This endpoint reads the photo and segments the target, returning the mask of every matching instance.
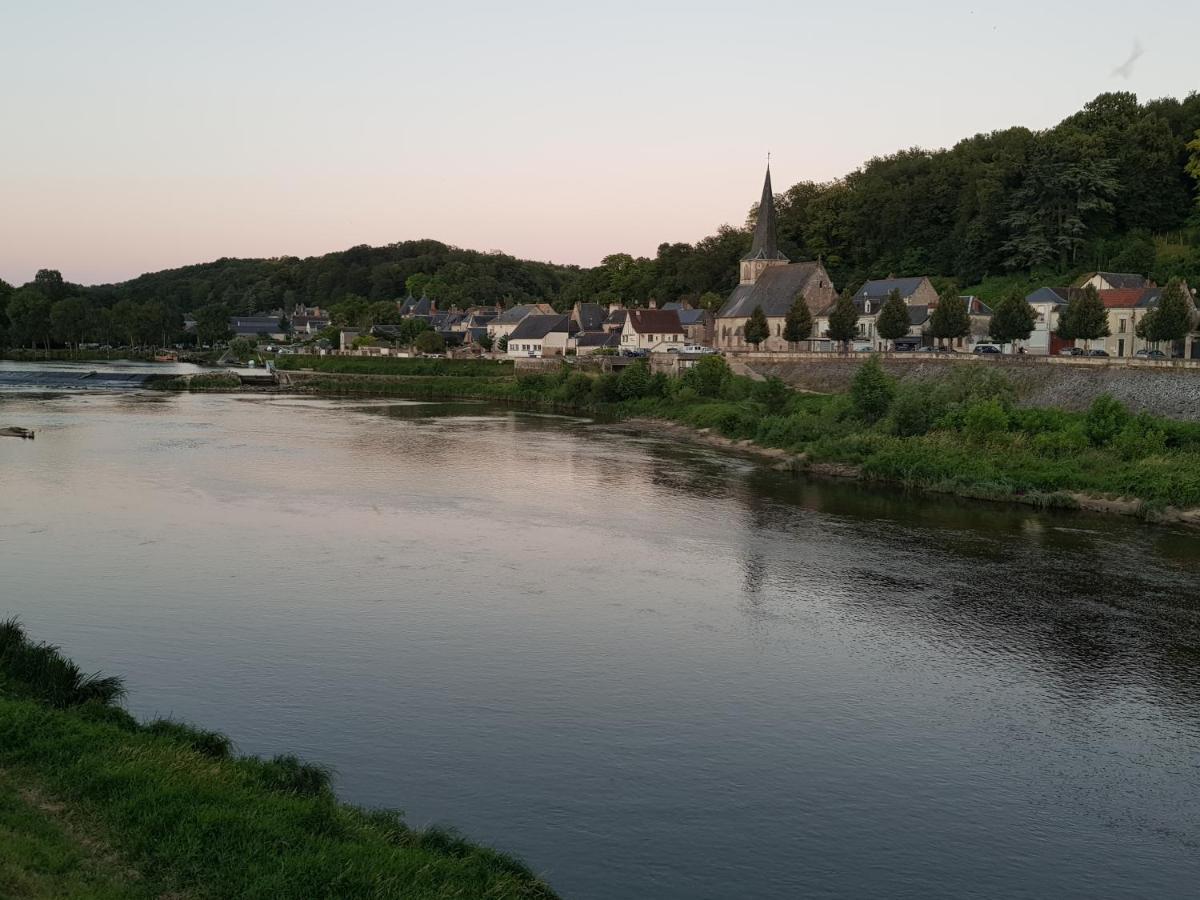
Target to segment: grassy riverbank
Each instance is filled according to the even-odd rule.
[[[282,371],[308,370],[319,373],[335,374],[409,376],[445,376],[493,378],[513,375],[513,364],[512,360],[377,357],[284,355],[275,360],[277,368]]]
[[[796,468],[830,471],[932,491],[1066,508],[1083,505],[1156,517],[1168,509],[1188,510],[1200,507],[1200,424],[1132,414],[1111,398],[1102,397],[1085,413],[1019,406],[1015,386],[997,369],[977,365],[951,370],[942,381],[903,385],[886,376],[874,361],[863,365],[850,393],[825,395],[795,392],[774,378],[760,383],[731,373],[722,358],[713,356],[678,378],[650,374],[644,365],[631,366],[619,375],[586,373],[565,366],[559,372],[497,377],[455,374],[448,368],[441,377],[326,373],[296,375],[292,389],[325,395],[382,396],[424,400],[477,399],[601,416],[612,420],[652,418],[674,422],[699,432],[778,451]]]
[[[233,755],[228,738],[173,722],[138,723],[116,704],[124,691],[119,679],[86,676],[53,648],[31,643],[18,625],[0,623],[0,896],[16,898],[132,898],[165,896],[194,898],[372,898],[553,898],[555,894],[524,865],[506,855],[476,846],[443,829],[411,829],[395,813],[364,810],[336,802],[327,770],[286,756],[268,760]]]

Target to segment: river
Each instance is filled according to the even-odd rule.
[[[1053,513],[790,477],[745,459],[588,422],[468,404],[424,404],[245,395],[165,395],[134,392],[0,393],[0,422],[38,429],[36,441],[0,440],[0,614],[18,614],[34,635],[59,644],[86,668],[124,674],[138,716],[171,715],[230,733],[244,753],[294,752],[335,766],[339,795],[355,803],[401,807],[412,823],[449,822],[471,837],[522,856],[567,898],[1026,897],[1082,898],[1193,897],[1200,880],[1200,538],[1194,533],[1083,514]]]

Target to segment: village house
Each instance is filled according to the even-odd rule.
[[[776,215],[769,168],[766,175],[750,252],[740,261],[739,282],[715,316],[712,345],[717,349],[730,350],[748,349],[752,346],[744,340],[744,326],[756,308],[761,306],[767,319],[769,336],[759,347],[764,350],[787,350],[789,345],[782,335],[787,314],[798,298],[803,298],[815,320],[835,302],[836,296],[831,279],[820,261],[792,263],[777,248]]]
[[[1146,341],[1136,335],[1137,324],[1152,310],[1157,307],[1162,295],[1162,288],[1151,284],[1140,288],[1105,290],[1099,291],[1099,296],[1107,311],[1110,335],[1106,338],[1092,341],[1077,341],[1076,345],[1093,348],[1103,349],[1112,357],[1132,357],[1140,350],[1156,348],[1170,355],[1181,355],[1186,358],[1200,358],[1200,337],[1194,331],[1176,346],[1169,348]],[[1186,295],[1191,298],[1191,292],[1185,282],[1183,288]],[[1071,300],[1075,298],[1078,289],[1072,289]]]
[[[590,332],[601,331],[607,316],[605,308],[598,303],[584,302],[576,302],[570,313],[570,318],[581,332]]]
[[[1065,309],[1069,292],[1068,288],[1042,287],[1026,296],[1026,301],[1035,311],[1035,325],[1029,339],[1022,344],[1027,353],[1037,355],[1054,355],[1069,344],[1057,337],[1056,333],[1061,315]]]
[[[286,334],[280,316],[233,316],[228,319],[229,328],[233,336],[257,340],[266,339],[282,341],[286,339]]]
[[[605,331],[618,334],[623,330],[627,315],[627,310],[615,304],[609,307],[608,313],[603,323],[602,327]]]
[[[678,313],[682,327],[684,328],[686,339],[689,344],[709,345],[713,336],[713,315],[709,310],[701,309],[694,309],[686,304],[675,302],[664,303],[663,309],[673,309]]]
[[[600,331],[581,332],[576,335],[573,341],[577,356],[586,356],[602,351],[614,351],[619,348],[620,340],[620,334],[616,332]]]
[[[672,347],[682,347],[685,342],[685,334],[676,311],[661,309],[632,309],[628,311],[624,327],[620,334],[620,350],[625,351],[639,351],[660,352]]]
[[[548,337],[551,348],[557,349],[559,340],[550,336],[557,331],[561,331],[561,345],[564,349],[568,336],[568,318],[560,314],[546,314],[536,313],[524,316],[507,334],[508,340],[506,354],[510,357],[541,357],[545,355],[554,355],[554,352],[543,354]]]
[[[556,315],[555,310],[548,304],[541,303],[537,304],[525,304],[514,306],[502,312],[487,323],[488,333],[496,344],[505,337],[510,335],[525,318],[531,315]]]
[[[1081,289],[1090,286],[1095,287],[1098,291],[1117,290],[1132,290],[1153,286],[1145,276],[1137,274],[1125,273],[1095,272],[1085,275],[1076,281],[1072,287]]]

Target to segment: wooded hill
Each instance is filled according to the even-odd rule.
[[[793,260],[821,257],[840,289],[891,274],[930,274],[942,288],[952,284],[986,298],[1040,284],[1062,284],[1079,272],[1094,269],[1147,273],[1161,284],[1174,275],[1200,285],[1200,220],[1196,200],[1200,168],[1200,94],[1141,102],[1131,93],[1104,93],[1053,128],[1041,132],[1019,127],[973,136],[945,150],[910,149],[872,160],[843,178],[827,183],[799,182],[782,193],[777,200],[780,249]],[[217,302],[238,315],[301,303],[326,307],[350,294],[381,301],[423,292],[443,305],[548,300],[563,308],[578,300],[617,301],[632,305],[683,299],[715,306],[736,283],[737,261],[750,245],[749,229],[727,226],[695,243],[663,243],[653,258],[614,253],[595,268],[557,265],[456,248],[431,240],[406,241],[382,247],[360,246],[311,258],[228,259],[143,275],[121,284],[86,288],[59,283],[52,301],[81,294],[103,309],[123,300],[163,310],[168,318]],[[0,281],[0,305],[14,290]]]

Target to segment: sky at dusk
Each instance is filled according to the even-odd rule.
[[[1194,44],[1200,13],[1192,2],[930,2],[913,9],[896,3],[706,2],[507,3],[297,2],[0,2],[0,278],[21,284],[40,267],[59,268],[70,282],[98,283],[223,256],[312,255],[353,246],[430,237],[464,247],[589,266],[617,250],[651,256],[662,241],[695,241],[725,223],[740,224],[759,193],[766,152],[771,152],[775,188],[843,175],[871,157],[911,146],[943,147],[971,134],[1017,125],[1048,128],[1104,90],[1134,90],[1142,100],[1200,89]],[[1130,57],[1136,41],[1145,49],[1125,77],[1113,71]]]

